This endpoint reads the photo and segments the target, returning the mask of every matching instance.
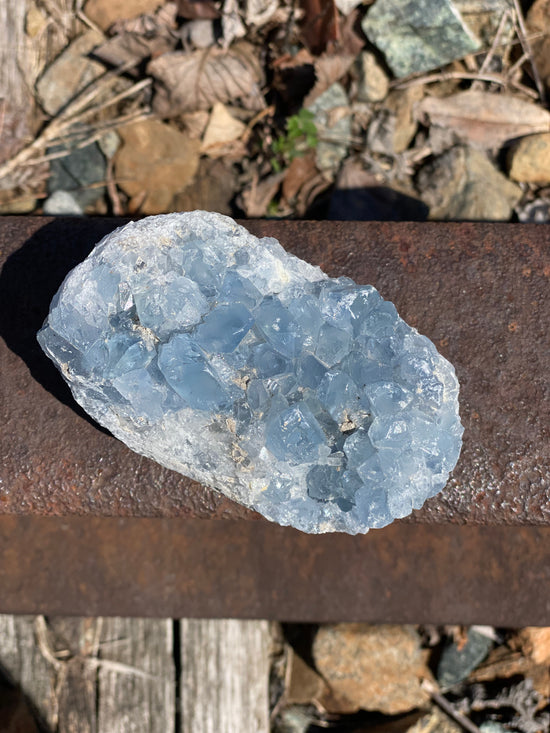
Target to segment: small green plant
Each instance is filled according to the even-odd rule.
[[[270,161],[274,172],[280,172],[283,166],[289,163],[295,158],[304,155],[308,150],[316,147],[318,142],[318,134],[314,119],[313,113],[303,107],[298,113],[287,118],[286,123],[286,133],[280,136],[272,142],[271,149],[273,156]]]

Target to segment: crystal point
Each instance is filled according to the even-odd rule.
[[[38,339],[45,352],[56,364],[84,409],[132,449],[220,491],[271,519],[310,532],[365,532],[407,514],[442,489],[459,456],[463,431],[458,414],[458,385],[454,370],[429,340],[407,325],[371,285],[359,286],[348,278],[329,279],[321,270],[289,254],[273,238],[258,239],[227,217],[201,211],[152,217],[125,226],[102,239],[88,258],[68,275],[55,298]]]

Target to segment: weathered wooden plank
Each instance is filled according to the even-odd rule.
[[[26,616],[0,615],[0,665],[4,673],[9,677],[10,681],[19,686],[42,724],[51,729],[55,729],[57,721],[57,708],[54,696],[55,680],[55,672],[52,666],[45,658],[36,642],[35,625],[35,616]]]
[[[97,661],[102,618],[53,618],[48,620],[48,637],[43,643],[49,644],[54,655],[57,678],[55,694],[57,699],[58,713],[58,733],[98,733],[96,707],[97,685]]]
[[[183,619],[180,623],[181,653],[180,697],[181,703],[181,733],[267,733],[269,729],[269,676],[271,645],[270,624],[265,621],[212,620]]]
[[[98,730],[102,733],[172,733],[175,729],[176,710],[175,705],[175,667],[173,651],[173,621],[169,619],[148,619],[104,618],[101,636],[98,678]]]
[[[26,3],[19,0],[1,0],[0,5],[0,97],[10,102],[15,108],[19,108],[28,103],[28,92],[26,88],[24,75],[22,71],[22,53],[26,47],[25,26]]]

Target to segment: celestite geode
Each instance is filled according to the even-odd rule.
[[[319,269],[289,254],[273,238],[258,239],[226,216],[200,211],[151,217],[116,230],[100,242],[86,260],[71,271],[52,302],[50,313],[37,339],[58,367],[80,405],[95,419],[134,450],[218,490],[276,522],[314,533],[336,531],[356,533],[385,525],[417,508],[443,488],[459,456],[463,429],[458,416],[458,385],[453,366],[438,353],[432,342],[407,325],[372,286],[359,286],[347,278],[330,279]]]

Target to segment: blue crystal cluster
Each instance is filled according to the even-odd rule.
[[[38,336],[41,346],[59,368],[78,402],[97,420],[136,451],[219,490],[277,522],[309,532],[364,532],[406,515],[443,488],[460,454],[462,430],[458,414],[458,385],[452,365],[439,354],[431,341],[406,324],[372,286],[358,286],[348,278],[329,279],[321,270],[285,252],[276,239],[258,239],[227,217],[203,212],[152,217],[116,230],[97,245],[92,254],[69,274],[52,303],[48,318]]]

